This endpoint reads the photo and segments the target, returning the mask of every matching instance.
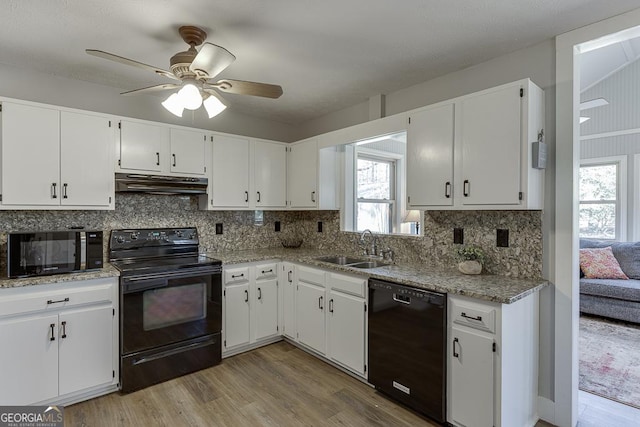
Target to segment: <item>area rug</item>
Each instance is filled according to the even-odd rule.
[[[628,405],[640,408],[640,325],[627,324],[589,316],[581,316],[579,331],[579,388],[584,391],[598,395]]]

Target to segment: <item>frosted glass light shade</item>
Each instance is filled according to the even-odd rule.
[[[168,97],[162,104],[167,110],[178,117],[182,117],[182,115],[184,108],[182,104],[182,101],[178,93],[174,93]]]
[[[202,104],[202,97],[198,88],[194,85],[190,83],[186,83],[178,92],[178,96],[182,102],[182,106],[187,109],[192,110],[198,109]]]
[[[223,111],[227,108],[225,104],[216,96],[212,94],[208,94],[210,95],[205,99],[203,103],[206,110],[209,118],[213,118],[214,117]]]

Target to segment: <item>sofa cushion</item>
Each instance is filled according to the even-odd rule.
[[[631,301],[640,302],[640,280],[628,279],[630,280],[602,279],[580,279],[580,293],[583,294],[617,299]]]
[[[629,279],[621,269],[619,264],[612,252],[611,246],[603,248],[588,248],[580,249],[580,268],[585,278],[600,279]]]
[[[640,242],[616,242],[587,239],[580,239],[580,248],[605,248],[603,247],[611,246],[613,253],[617,260],[622,270],[629,278],[636,279],[640,279]]]

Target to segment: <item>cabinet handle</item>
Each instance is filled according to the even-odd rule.
[[[173,160],[173,167],[176,167],[176,155],[174,154],[172,154]]]
[[[243,272],[242,274],[237,275],[233,275],[230,277],[234,278],[237,278],[244,277],[244,276]]]
[[[470,193],[470,184],[469,180],[464,180],[463,185],[463,195],[464,197],[468,197]]]
[[[56,190],[57,186],[57,183],[53,183],[51,184],[52,188],[52,198],[55,199],[57,198],[57,194]]]
[[[66,321],[62,321],[64,322],[61,322],[62,328],[62,333],[61,338],[67,338],[66,329]]]
[[[334,309],[333,311],[333,299],[330,299],[329,304],[329,312],[332,313],[333,313]]]
[[[248,202],[249,200],[249,192],[247,191],[245,191],[245,202]]]
[[[66,199],[68,198],[67,193],[67,189],[68,185],[69,184],[65,183],[63,185],[63,198]]]
[[[459,358],[459,353],[456,352],[456,344],[459,343],[459,342],[458,338],[454,338],[453,343],[453,357],[458,358]]]
[[[55,324],[53,323],[51,324],[50,325],[50,332],[51,336],[50,337],[50,341],[55,341]]]
[[[446,182],[445,185],[445,196],[446,198],[450,198],[451,196],[451,184],[450,182]]]
[[[48,305],[57,303],[61,303],[68,302],[70,301],[69,297],[67,297],[61,300],[48,300],[47,303]]]
[[[464,312],[462,312],[461,315],[461,317],[476,321],[482,321],[482,316],[477,316],[475,317],[469,316]]]
[[[323,310],[323,304],[322,306],[323,296],[320,296],[318,302],[319,300],[318,305],[320,310]]]
[[[292,283],[292,272],[291,270],[287,272],[287,278],[289,283]]]
[[[261,272],[262,274],[271,273],[273,272],[273,269],[268,269],[270,270],[262,270]]]
[[[259,287],[257,288],[258,292],[258,300],[261,300],[261,288]]]
[[[248,304],[249,298],[248,290],[243,291],[245,292],[245,302],[247,302]]]
[[[257,193],[257,202],[260,202],[261,200],[261,195],[259,191]]]
[[[160,153],[158,152],[156,152],[157,162],[156,160],[156,165],[158,165],[159,167],[160,163]]]
[[[316,201],[315,196],[316,192],[314,191],[312,191],[311,194],[311,200],[314,204]]]

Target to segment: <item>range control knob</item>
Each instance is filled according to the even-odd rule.
[[[120,235],[116,237],[116,242],[121,244],[125,242],[125,240],[124,236]]]
[[[131,240],[137,240],[139,235],[139,232],[132,232],[130,236]]]

